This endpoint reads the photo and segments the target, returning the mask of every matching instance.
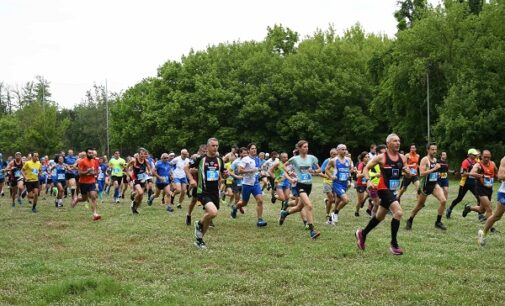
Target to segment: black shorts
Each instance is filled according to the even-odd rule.
[[[5,178],[0,178],[0,183],[4,183],[5,182]]]
[[[17,187],[17,185],[19,181],[23,181],[23,178],[21,177],[17,178],[11,178],[9,181],[10,186],[13,187]]]
[[[394,202],[397,201],[397,197],[395,193],[393,191],[386,189],[382,190],[378,190],[378,195],[380,199],[380,206],[381,206],[389,210],[390,205]]]
[[[133,188],[134,186],[134,190],[136,185],[140,185],[142,189],[145,189],[147,181],[143,182],[140,181],[140,180],[136,180],[135,179],[134,184]]]
[[[491,201],[493,191],[492,188],[489,188],[484,186],[480,183],[476,183],[478,184],[475,184],[475,192],[478,197],[489,197],[487,198]]]
[[[81,194],[85,195],[89,193],[89,192],[96,191],[96,185],[95,183],[89,184],[84,183],[80,183],[80,188]]]
[[[75,180],[76,176],[72,173],[65,173],[65,180],[68,180],[74,178]]]
[[[128,176],[125,174],[122,176],[122,179],[123,183],[128,184],[129,182]]]
[[[213,194],[204,192],[204,193],[199,194],[198,193],[197,198],[202,204],[202,206],[205,210],[205,206],[210,202],[212,202],[216,207],[219,211],[220,205],[219,193],[215,193]]]
[[[236,183],[235,181],[232,185],[232,191],[235,193],[240,193],[242,190],[242,185],[240,185],[240,186],[236,184]]]
[[[298,194],[305,193],[309,196],[311,192],[312,186],[313,185],[309,184],[297,183],[295,187],[294,187]]]
[[[197,190],[199,188],[195,187],[191,187],[191,196],[195,198],[196,198],[198,197]]]
[[[401,187],[407,187],[412,183],[418,182],[419,178],[418,176],[414,176],[408,177],[405,176],[402,181]]]
[[[367,190],[367,186],[357,186],[355,187],[358,193],[362,193],[366,191]]]
[[[123,180],[123,177],[119,176],[111,176],[111,181],[114,182],[118,182],[118,186],[120,186]]]
[[[30,182],[25,182],[25,187],[26,185],[27,192],[30,192],[34,190],[35,189],[39,189],[39,182],[37,181],[33,182],[29,181]]]
[[[437,184],[438,183],[424,183],[426,184],[422,184],[419,186],[418,193],[419,195],[422,194],[426,196],[430,195],[432,194],[434,189]]]

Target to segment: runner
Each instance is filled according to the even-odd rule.
[[[443,152],[441,152],[440,158],[438,161],[439,165],[440,164],[438,184],[443,190],[446,201],[448,198],[448,188],[449,184],[448,173],[453,173],[453,171],[449,170],[447,158],[447,154],[444,150]]]
[[[474,165],[469,175],[476,179],[475,192],[479,198],[479,206],[471,207],[466,204],[462,214],[465,218],[471,210],[481,214],[485,213],[486,220],[492,215],[491,202],[494,180],[497,179],[498,169],[495,164],[491,159],[491,152],[488,150],[482,150],[482,160]]]
[[[281,210],[286,210],[288,206],[288,202],[290,197],[290,193],[291,185],[289,181],[285,176],[285,163],[289,160],[288,155],[285,151],[280,154],[280,159],[274,161],[269,170],[270,177],[274,178],[274,188],[278,199],[282,201]]]
[[[269,170],[274,163],[279,162],[279,156],[278,152],[274,151],[272,151],[270,159],[267,152],[264,156],[268,159],[263,163],[261,171],[262,171],[263,175],[265,175],[268,181],[268,186],[267,190],[271,190],[271,200],[272,204],[275,204],[276,200],[275,179],[276,178],[270,174]]]
[[[420,163],[419,170],[420,168],[421,183],[418,192],[417,203],[415,207],[412,211],[410,217],[407,221],[406,226],[406,230],[411,230],[412,228],[413,221],[418,212],[424,207],[427,198],[431,193],[439,202],[437,218],[435,224],[435,228],[442,230],[447,230],[446,226],[441,221],[443,214],[445,210],[446,200],[443,190],[438,184],[439,178],[439,169],[441,168],[441,164],[437,162],[436,156],[437,152],[437,145],[434,143],[430,143],[427,147],[427,156],[423,157]]]
[[[191,186],[197,188],[197,199],[201,202],[205,212],[203,216],[200,220],[195,222],[195,246],[200,249],[206,249],[206,245],[203,238],[207,231],[212,220],[216,217],[220,202],[219,195],[219,183],[225,173],[224,164],[221,158],[217,156],[219,144],[217,138],[210,138],[207,142],[207,154],[197,158],[194,164],[186,164],[185,169],[186,176],[190,178],[190,182]],[[190,167],[197,169],[197,173],[198,183],[193,177],[190,172]]]
[[[150,168],[149,164],[147,160],[148,153],[145,148],[139,148],[137,157],[133,157],[129,163],[128,162],[127,168],[130,173],[131,181],[133,182],[132,195],[133,198],[130,206],[133,214],[139,214],[137,210],[141,203],[143,199],[144,191],[146,187],[147,180],[149,176]]]
[[[407,161],[407,165],[411,174],[409,177],[405,176],[402,181],[401,187],[398,196],[398,201],[400,201],[401,197],[407,189],[407,188],[411,183],[414,184],[416,190],[420,189],[419,188],[418,166],[420,157],[416,152],[416,145],[411,143],[410,148],[410,152],[406,155]]]
[[[191,174],[193,179],[196,181],[198,180],[198,169],[192,166],[199,158],[207,155],[207,146],[208,145],[204,144],[199,146],[199,148],[198,153],[193,156],[192,157],[189,164]],[[186,217],[186,225],[191,225],[191,218],[192,212],[194,208],[198,201],[197,193],[198,189],[199,188],[193,187],[191,187],[191,200],[189,205],[188,206],[188,211]]]
[[[41,200],[45,200],[45,196],[46,198],[48,192],[46,186],[47,188],[48,178],[48,161],[46,157],[41,157],[40,160],[41,165],[41,169],[39,179],[39,196],[41,196],[41,193],[44,192],[44,194]]]
[[[479,202],[479,198],[475,192],[475,178],[469,175],[469,174],[473,167],[477,162],[476,160],[479,153],[477,150],[472,148],[468,150],[468,154],[466,159],[461,163],[460,171],[461,177],[459,185],[460,185],[457,198],[453,200],[450,206],[446,211],[446,217],[447,219],[451,218],[451,214],[454,207],[462,201],[468,191],[470,191],[475,197],[478,204]]]
[[[99,172],[97,177],[98,193],[98,198],[103,204],[103,192],[105,188],[106,182],[106,178],[108,170],[108,166],[105,157],[100,157],[99,160],[99,167],[98,165]]]
[[[111,170],[111,181],[114,188],[113,201],[114,202],[119,204],[121,197],[122,199],[121,185],[123,181],[123,172],[126,165],[126,161],[120,157],[120,151],[116,150],[113,155],[109,162],[109,166]]]
[[[300,200],[298,204],[294,207],[288,208],[280,212],[279,224],[282,225],[288,215],[304,210],[306,220],[310,231],[309,234],[312,239],[316,239],[320,236],[320,232],[314,229],[313,207],[309,197],[312,189],[312,175],[320,172],[317,158],[312,155],[308,155],[308,142],[304,140],[300,140],[297,145],[299,155],[291,157],[288,162],[293,168],[296,173],[296,178],[292,178],[288,176],[292,186],[294,186]],[[312,170],[314,166],[317,170]]]
[[[228,159],[229,160],[225,162],[224,166],[228,174],[228,175],[225,180],[225,182],[222,186],[221,195],[222,193],[221,199],[223,202],[223,204],[227,204],[229,208],[233,204],[231,204],[234,200],[233,186],[234,178],[231,174],[232,174],[231,164],[237,159],[234,155],[230,155]],[[226,197],[229,197],[229,202],[226,202]]]
[[[184,168],[189,164],[189,153],[186,149],[182,149],[180,156],[174,158],[170,163],[175,166],[173,173],[174,180],[175,186],[175,191],[171,196],[171,203],[173,206],[175,196],[179,193],[179,196],[177,208],[180,209],[182,208],[182,203],[186,194],[186,187],[188,182]]]
[[[32,207],[32,212],[34,213],[38,212],[37,208],[36,208],[38,200],[39,192],[39,177],[41,173],[42,169],[41,163],[39,161],[39,155],[36,151],[32,155],[31,160],[26,161],[22,168],[22,172],[25,179],[25,184],[28,194],[28,198],[31,199]]]
[[[21,205],[22,203],[21,195],[25,190],[24,182],[24,178],[22,173],[22,169],[24,165],[22,158],[22,154],[19,152],[15,152],[15,158],[10,162],[5,170],[10,172],[10,180],[12,203],[12,207],[15,207],[16,199],[18,204]]]
[[[353,164],[351,159],[346,156],[347,152],[347,147],[343,144],[339,144],[337,147],[337,157],[330,160],[328,164],[328,168],[334,167],[333,173],[329,173],[329,169],[326,169],[326,175],[330,176],[332,180],[332,190],[336,198],[335,208],[333,213],[331,216],[333,223],[338,223],[338,215],[341,209],[343,209],[348,202],[349,202],[349,198],[346,193],[348,188],[348,182],[351,174],[354,170]]]
[[[378,195],[378,187],[380,180],[381,173],[379,164],[378,164],[371,168],[370,167],[368,172],[371,184],[365,183],[369,186],[367,188],[369,197],[372,201],[367,210],[366,211],[370,217],[374,217],[379,209],[380,199]],[[379,154],[384,154],[386,151],[386,145],[380,144],[377,148]],[[366,180],[365,176],[362,177]]]
[[[486,242],[485,238],[490,230],[492,231],[494,223],[501,219],[505,211],[505,157],[503,157],[500,162],[500,165],[498,171],[497,178],[502,181],[497,195],[497,204],[495,212],[491,216],[487,218],[484,228],[484,230],[478,230],[478,241],[481,246],[484,246]]]
[[[231,217],[235,219],[237,216],[237,211],[243,207],[247,206],[249,200],[251,195],[252,194],[256,201],[257,227],[263,227],[267,226],[267,222],[263,220],[263,196],[259,180],[260,160],[256,154],[257,150],[256,144],[250,143],[247,147],[249,155],[241,159],[238,165],[238,173],[243,176],[242,183],[242,200],[236,205],[232,206]]]
[[[355,215],[357,217],[359,217],[359,211],[364,205],[368,197],[366,182],[363,172],[364,168],[368,162],[369,158],[368,152],[364,151],[358,157],[359,162],[357,168],[357,178],[356,185],[357,199]]]
[[[76,178],[78,178],[78,170],[76,170],[76,164],[78,157],[74,156],[74,152],[71,148],[70,150],[69,148],[68,153],[65,157],[64,161],[69,167],[66,173],[66,179],[67,183],[66,186],[70,188],[72,201],[74,201],[77,197],[77,185]]]
[[[337,155],[337,149],[333,147],[330,151],[330,157],[325,160],[321,166],[321,174],[323,178],[323,191],[326,195],[326,198],[324,199],[326,210],[326,220],[327,218],[326,224],[330,225],[334,225],[332,217],[333,213],[330,214],[333,202],[335,204],[335,198],[334,194],[332,190],[332,182],[331,175],[334,171],[334,166],[328,168],[328,164],[330,160],[334,159]],[[330,175],[326,175],[326,170],[329,170]]]
[[[390,250],[393,255],[402,255],[403,251],[399,246],[397,240],[397,235],[400,225],[400,221],[403,215],[403,211],[395,193],[399,186],[402,173],[406,175],[410,175],[410,168],[403,166],[407,164],[405,156],[399,154],[400,144],[400,139],[397,134],[392,133],[386,139],[386,144],[387,148],[386,152],[375,157],[367,164],[363,171],[367,180],[367,185],[370,189],[373,185],[368,174],[368,170],[379,164],[381,173],[378,189],[378,194],[381,200],[376,216],[371,218],[367,226],[363,229],[359,228],[355,234],[358,248],[364,250],[367,236],[385,217],[388,211],[391,210],[393,217],[391,223],[391,245]]]
[[[101,219],[101,216],[97,212],[97,202],[96,181],[96,177],[99,171],[98,166],[95,160],[94,148],[86,148],[86,158],[80,159],[77,165],[79,173],[79,185],[81,196],[75,198],[72,202],[72,209],[80,202],[87,202],[89,198],[91,202],[92,216],[92,220],[96,221]]]
[[[57,193],[55,201],[55,207],[59,208],[63,207],[63,198],[64,190],[66,186],[66,182],[65,178],[66,172],[69,168],[68,165],[64,164],[64,155],[57,155],[55,158],[55,165],[51,166],[50,171],[52,174],[52,178],[53,184],[57,189]]]
[[[0,155],[0,194],[3,198],[4,194],[3,187],[4,187],[5,179],[5,170],[4,170],[7,166],[8,165],[6,161],[3,160],[3,156],[1,152]]]
[[[157,178],[156,183],[156,193],[148,199],[148,206],[152,205],[153,201],[160,196],[161,193],[163,193],[163,198],[170,199],[171,195],[170,184],[171,180],[170,179],[170,175],[172,167],[168,160],[169,158],[168,153],[163,153],[160,158],[156,163],[153,172],[154,176]],[[169,212],[173,212],[172,204],[167,204],[166,210]],[[165,203],[169,203],[164,201],[163,201]]]

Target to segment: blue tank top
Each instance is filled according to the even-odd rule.
[[[335,160],[335,170],[336,181],[340,183],[346,183],[349,178],[350,172],[350,165],[351,167],[349,160],[347,159],[346,158],[344,162],[341,162],[337,157]]]

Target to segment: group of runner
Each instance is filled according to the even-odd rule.
[[[106,156],[98,157],[94,148],[89,148],[75,157],[72,150],[58,154],[51,160],[44,156],[39,162],[39,155],[35,152],[23,158],[20,151],[10,160],[4,162],[0,154],[0,188],[3,196],[3,183],[8,180],[13,208],[27,195],[33,212],[37,212],[38,197],[50,193],[55,195],[55,207],[63,207],[63,198],[70,195],[72,208],[79,202],[90,202],[94,221],[102,219],[97,212],[97,202],[113,189],[112,203],[119,203],[130,187],[131,212],[136,215],[146,192],[148,206],[161,196],[161,201],[169,212],[173,212],[174,200],[178,194],[177,208],[181,208],[186,195],[191,197],[186,216],[186,224],[190,226],[192,213],[196,205],[200,204],[204,210],[203,216],[195,222],[195,245],[201,249],[207,248],[203,239],[221,205],[229,198],[230,214],[233,219],[238,218],[238,212],[243,213],[252,196],[256,203],[256,227],[265,227],[268,223],[263,219],[264,189],[270,190],[272,203],[280,201],[279,225],[283,225],[288,216],[299,212],[310,238],[317,239],[321,233],[315,229],[313,207],[311,197],[313,176],[322,176],[326,210],[326,223],[331,225],[339,222],[339,213],[350,202],[348,192],[353,184],[357,193],[357,201],[354,214],[358,217],[368,198],[366,213],[371,217],[366,227],[358,229],[355,234],[358,248],[364,250],[367,236],[388,214],[392,214],[390,252],[395,255],[404,254],[396,239],[403,213],[401,198],[411,183],[417,188],[417,201],[406,224],[406,230],[412,230],[414,218],[424,206],[429,195],[433,195],[439,203],[434,227],[441,230],[448,230],[442,221],[443,214],[450,218],[454,208],[470,190],[476,197],[475,206],[465,205],[462,214],[465,218],[471,211],[478,212],[486,222],[484,228],[478,232],[478,242],[484,246],[486,234],[494,230],[493,224],[501,218],[505,210],[505,182],[501,183],[497,198],[498,203],[494,214],[491,208],[491,199],[494,180],[505,180],[505,157],[501,160],[499,169],[491,160],[491,152],[484,150],[481,157],[477,149],[470,149],[460,168],[461,179],[458,196],[446,210],[449,168],[445,151],[437,158],[437,145],[431,142],[427,147],[427,154],[422,159],[416,152],[416,146],[412,144],[407,154],[400,153],[400,138],[395,134],[389,134],[385,145],[371,146],[370,151],[360,153],[356,167],[345,145],[341,144],[330,151],[330,157],[324,160],[321,166],[315,156],[309,154],[309,143],[301,139],[296,145],[290,159],[287,152],[266,154],[258,152],[256,144],[252,143],[246,147],[234,148],[222,157],[218,154],[219,144],[217,138],[210,138],[192,157],[185,148],[177,158],[174,153],[163,153],[158,160],[149,155],[146,149],[140,148],[134,156],[122,159],[118,150],[108,161]]]

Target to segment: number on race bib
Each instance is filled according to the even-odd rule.
[[[140,173],[139,175],[138,173],[137,179],[142,182],[145,182],[148,178],[148,177],[147,173]]]
[[[410,174],[412,175],[416,175],[417,174],[417,170],[414,168],[410,168]]]
[[[305,174],[301,174],[300,179],[302,181],[310,181],[311,179],[311,174],[307,173],[303,173]]]
[[[219,173],[215,170],[207,170],[206,174],[207,178],[207,181],[217,181],[219,178]]]
[[[65,174],[58,174],[57,177],[58,180],[65,180]]]
[[[346,172],[339,172],[338,175],[338,180],[341,181],[347,181],[348,177],[348,173]]]
[[[399,188],[400,184],[400,180],[398,179],[390,179],[389,182],[389,189],[392,190],[397,190]]]
[[[438,173],[436,172],[432,172],[434,173],[430,173],[428,178],[429,182],[434,182],[438,181]]]
[[[447,176],[447,172],[444,172],[440,173],[440,178],[442,179],[446,179],[448,175]]]
[[[494,178],[490,177],[484,177],[484,186],[487,187],[492,187],[494,183]]]

